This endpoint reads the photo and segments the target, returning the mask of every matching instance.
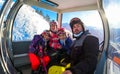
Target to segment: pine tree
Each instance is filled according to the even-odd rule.
[[[47,14],[45,18],[47,22],[48,21],[49,23],[50,19],[50,18],[48,14]]]

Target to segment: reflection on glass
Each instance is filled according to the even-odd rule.
[[[36,12],[44,17],[47,21],[56,20],[57,18],[57,13],[50,10],[49,10],[42,8],[34,6],[31,7],[34,8]]]
[[[114,43],[118,46],[118,49],[120,49],[120,25],[119,27],[120,23],[120,19],[118,19],[120,16],[119,12],[120,14],[120,8],[119,10],[120,6],[120,0],[108,0],[109,3],[106,3],[105,11],[108,18],[108,20],[110,27],[111,31],[110,32],[110,41]]]
[[[7,11],[5,12],[5,16],[3,18],[4,21],[8,20],[7,19],[7,17],[12,7],[16,1],[14,0],[13,1],[11,4],[7,4],[10,6],[7,8],[6,7]],[[7,0],[1,0],[0,3],[0,11],[3,5],[6,1]]]
[[[119,10],[120,6],[120,0],[104,0],[104,5],[105,3],[104,7],[106,15],[108,19],[108,22],[110,26],[109,26],[111,30],[110,34],[110,38],[111,40],[112,41],[116,43],[118,43],[119,42],[120,44],[120,25],[119,27],[120,23],[120,19],[118,19],[120,16],[119,12],[120,14],[120,8]]]
[[[120,58],[120,25],[119,27],[120,23],[120,18],[119,20],[120,14],[120,0],[104,0],[103,3],[104,4],[103,7],[105,11],[106,17],[107,15],[110,30],[110,43],[108,53],[110,54],[108,55],[111,59],[115,58],[113,57],[116,56]]]
[[[0,12],[2,8],[2,7],[6,0],[0,0]]]
[[[74,17],[79,17],[84,23],[86,30],[89,30],[91,33],[99,38],[99,42],[102,42],[103,40],[103,27],[102,22],[100,18],[99,13],[98,14],[97,10],[93,10],[91,11],[82,11],[74,12],[64,13],[63,16],[62,23],[62,27],[66,28],[67,30],[71,32],[71,29],[69,25],[70,20]]]

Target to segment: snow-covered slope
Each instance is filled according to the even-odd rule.
[[[31,40],[35,34],[39,34],[44,30],[49,29],[49,23],[43,18],[44,17],[35,12],[35,10],[31,7],[27,5],[25,5],[21,7],[15,19],[14,25],[13,28],[13,39],[14,41],[25,40]]]

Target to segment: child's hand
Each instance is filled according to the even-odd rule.
[[[63,74],[71,74],[73,73],[69,70],[67,70],[62,73]]]
[[[62,47],[59,43],[57,47],[59,48],[57,49],[59,49],[63,48]]]

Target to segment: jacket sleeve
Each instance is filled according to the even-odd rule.
[[[63,46],[63,49],[67,50],[67,53],[70,53],[71,50],[70,47],[72,43],[72,39],[68,37],[66,40],[66,44],[67,45]]]
[[[34,53],[36,51],[36,47],[38,44],[39,39],[39,35],[34,35],[34,36],[31,43],[29,47],[29,52]]]
[[[94,73],[94,71],[96,67],[97,63],[97,59],[99,50],[99,43],[98,38],[97,38],[93,36],[90,36],[86,37],[83,43],[83,45],[82,49],[84,53],[83,55],[83,59],[81,59],[79,63],[74,66],[73,65],[70,69],[73,73],[74,74],[89,74]]]

